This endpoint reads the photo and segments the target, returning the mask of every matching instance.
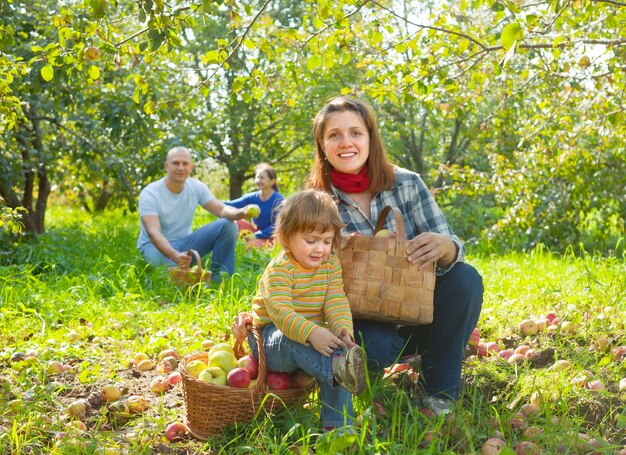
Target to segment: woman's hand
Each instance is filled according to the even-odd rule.
[[[339,338],[334,335],[330,331],[325,328],[318,326],[310,333],[307,340],[313,347],[316,350],[326,357],[329,357],[335,349],[345,347],[345,343]]]
[[[430,232],[424,232],[409,241],[409,245],[407,248],[408,260],[414,265],[418,265],[420,270],[426,269],[430,264],[435,263],[442,267],[450,265],[457,258],[457,250],[456,246],[449,236],[442,234]]]
[[[247,324],[251,324],[253,320],[252,314],[245,312],[241,312],[235,319],[231,327],[234,339],[238,341],[244,341],[247,337]]]

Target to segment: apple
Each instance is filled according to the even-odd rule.
[[[524,430],[523,435],[527,440],[536,440],[543,432],[544,431],[540,428],[535,426],[529,426]]]
[[[251,379],[255,379],[258,375],[258,359],[252,355],[245,355],[239,359],[237,363],[238,367],[245,368],[249,371]]]
[[[611,352],[611,356],[614,361],[621,361],[625,356],[626,358],[626,346],[619,346],[614,348]]]
[[[207,369],[203,369],[198,375],[197,379],[200,381],[208,383],[212,383],[213,381],[213,376],[209,370]]]
[[[90,46],[85,49],[84,55],[86,59],[90,61],[95,61],[99,59],[101,52],[97,47],[93,46]]]
[[[539,414],[540,410],[539,406],[536,405],[531,403],[528,403],[521,406],[520,411],[523,414],[527,417],[531,417],[536,415]]]
[[[552,323],[557,316],[556,316],[555,312],[551,311],[553,312],[548,312],[545,317],[547,319]]]
[[[538,333],[538,329],[537,325],[534,320],[528,319],[523,321],[519,324],[519,327],[520,331],[523,336],[532,336],[537,334]]]
[[[483,357],[487,355],[488,353],[486,345],[483,341],[481,341],[477,344],[476,349],[477,355]]]
[[[173,368],[171,364],[167,361],[162,361],[158,364],[157,369],[157,371],[161,373],[168,374],[172,372]]]
[[[182,379],[181,373],[178,371],[174,371],[169,374],[167,379],[171,386],[174,386],[179,383]]]
[[[224,350],[219,350],[209,355],[209,360],[208,365],[212,367],[215,366],[219,367],[227,373],[237,367],[237,360],[232,350],[228,351]]]
[[[483,444],[482,449],[482,455],[496,455],[503,451],[506,446],[505,442],[499,438],[490,438]]]
[[[517,445],[515,455],[538,455],[542,453],[540,448],[535,443],[528,441],[522,441]]]
[[[46,370],[46,374],[49,375],[53,375],[62,373],[65,371],[64,366],[61,362],[55,361],[49,361],[47,364]]]
[[[135,414],[142,413],[147,410],[149,405],[147,400],[144,397],[136,395],[132,395],[127,398],[126,403],[131,414]]]
[[[200,360],[192,360],[186,365],[186,369],[187,371],[192,377],[197,379],[200,372],[205,369],[207,368],[207,364]]]
[[[142,360],[136,367],[139,371],[143,371],[143,372],[151,370],[155,367],[154,363],[149,359],[145,359],[147,360]]]
[[[513,353],[507,360],[507,362],[510,364],[521,363],[528,359],[522,354],[517,353]]]
[[[202,349],[207,351],[210,350],[211,347],[213,347],[214,343],[212,340],[203,340],[201,343]]]
[[[575,333],[576,329],[576,327],[572,322],[568,321],[562,321],[560,324],[560,332],[564,334],[571,335]]]
[[[206,369],[212,376],[212,383],[218,385],[223,385],[223,386],[227,385],[227,374],[222,368],[215,366],[211,366]]]
[[[603,351],[605,351],[607,348],[609,344],[609,342],[608,338],[604,335],[600,335],[596,343],[598,348]]]
[[[491,352],[490,351],[495,354],[499,353],[500,349],[500,348],[497,342],[491,341],[492,342],[487,342],[485,345],[487,352]]]
[[[150,384],[150,389],[153,393],[157,394],[161,394],[165,392],[169,389],[170,385],[168,379],[163,376],[158,376],[153,378]]]
[[[147,360],[149,359],[148,355],[142,352],[140,352],[135,355],[132,362],[135,367],[137,367],[142,361]]]
[[[512,427],[519,429],[524,428],[526,425],[527,417],[524,413],[520,412],[518,412],[512,417],[511,418],[511,423]]]
[[[121,394],[120,390],[113,384],[109,384],[102,387],[100,392],[102,400],[105,402],[110,402],[118,400],[120,398]]]
[[[543,402],[543,398],[540,392],[536,391],[535,391],[531,394],[530,401],[530,402],[540,408]]]
[[[125,400],[119,400],[111,403],[107,406],[107,410],[114,415],[122,415],[129,414],[130,410]]]
[[[161,359],[165,359],[167,357],[173,357],[178,360],[180,360],[180,356],[176,350],[174,349],[171,348],[161,351],[159,355]]]
[[[233,349],[231,345],[227,343],[223,342],[222,343],[218,343],[213,345],[209,350],[208,353],[208,357],[210,358],[212,354],[213,354],[218,351],[225,351],[233,353]]]
[[[374,237],[387,238],[395,238],[396,234],[392,231],[388,229],[382,229],[375,233]]]
[[[179,359],[173,356],[166,356],[162,358],[161,363],[168,363],[171,365],[172,369],[176,369],[177,368],[179,363]]]
[[[272,372],[268,372],[267,377],[267,384],[270,389],[277,390],[285,390],[291,388],[291,377],[288,373]]]
[[[187,432],[187,427],[183,424],[179,422],[175,422],[168,425],[166,429],[165,436],[169,442],[173,442],[181,440],[186,436]]]
[[[514,353],[517,354],[525,355],[527,351],[531,349],[530,346],[526,345],[521,345],[516,348],[515,347]]]
[[[560,359],[555,362],[550,368],[555,371],[562,371],[570,369],[572,366],[571,362],[568,362],[570,361],[564,359]]]
[[[621,379],[618,386],[619,391],[622,392],[626,391],[626,377],[625,377]]]
[[[305,388],[309,386],[315,382],[315,378],[312,376],[306,373],[302,370],[298,369],[292,375],[292,386],[295,388]]]
[[[231,387],[246,388],[249,384],[251,380],[251,376],[249,372],[246,368],[237,367],[228,372],[227,377],[227,384]]]
[[[540,332],[546,329],[546,328],[550,323],[550,321],[544,318],[540,318],[540,319],[535,320],[538,332]]]
[[[509,359],[514,353],[515,352],[511,349],[505,349],[499,352],[498,351],[498,356],[503,359]]]
[[[468,342],[470,346],[477,346],[480,340],[480,331],[478,327],[474,328],[470,336],[469,342]]]
[[[598,379],[588,381],[585,387],[592,391],[602,391],[606,390],[606,387],[602,381]]]
[[[253,218],[257,218],[260,214],[260,208],[257,204],[251,204],[246,207],[246,213],[249,217]]]
[[[73,417],[82,420],[91,410],[91,406],[86,399],[79,399],[70,403],[68,407],[68,414]]]

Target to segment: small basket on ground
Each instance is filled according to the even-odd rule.
[[[201,258],[199,254],[196,250],[192,249],[187,251],[187,255],[193,255],[196,261],[196,265],[194,268],[173,266],[168,268],[168,272],[172,281],[179,285],[183,286],[187,285],[191,286],[204,281],[210,282],[212,274],[212,272],[210,271],[203,270]]]
[[[227,426],[234,423],[243,424],[251,422],[261,406],[268,412],[278,413],[285,409],[304,404],[309,394],[315,388],[315,382],[306,387],[282,390],[268,390],[266,386],[267,372],[267,364],[260,330],[256,327],[248,326],[257,342],[259,354],[259,361],[257,382],[250,388],[238,388],[207,383],[194,378],[187,372],[186,367],[191,360],[201,360],[208,363],[208,352],[202,352],[193,353],[184,357],[179,366],[181,372],[186,414],[186,425],[190,433],[199,440],[207,440],[210,436],[221,434]],[[237,341],[234,346],[235,357],[240,358],[246,354],[242,342]]]
[[[397,207],[386,206],[382,211],[376,225],[375,234],[381,230],[389,213],[393,213],[396,225],[395,238],[354,235],[349,236],[339,252],[343,270],[344,290],[348,299],[354,319],[374,320],[407,325],[431,324],[433,317],[433,304],[435,281],[434,266],[426,270],[420,270],[408,261],[406,251],[408,245],[402,215]]]

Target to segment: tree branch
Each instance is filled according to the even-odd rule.
[[[594,3],[607,3],[615,5],[621,7],[626,7],[626,3],[620,2],[613,0],[590,0]]]

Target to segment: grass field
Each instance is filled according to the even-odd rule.
[[[228,429],[222,436],[203,442],[188,437],[178,442],[168,442],[164,431],[170,423],[184,420],[185,410],[180,385],[159,396],[149,390],[153,377],[164,374],[157,368],[141,372],[131,363],[136,353],[144,352],[157,364],[159,353],[171,347],[182,355],[201,350],[203,343],[227,340],[233,315],[248,308],[258,277],[270,255],[237,247],[238,273],[221,288],[200,285],[183,291],[170,283],[164,270],[145,266],[134,248],[138,226],[134,214],[111,213],[93,218],[57,207],[49,213],[49,233],[34,243],[25,243],[2,259],[6,264],[0,267],[0,453],[159,453],[180,454],[203,453],[384,453],[403,454],[426,453],[479,453],[487,439],[499,437],[508,445],[501,453],[514,453],[522,441],[533,441],[542,453],[619,453],[626,444],[626,268],[625,258],[596,257],[576,251],[560,257],[538,248],[532,252],[489,255],[470,250],[468,261],[477,267],[485,279],[485,302],[479,323],[480,345],[468,348],[463,374],[464,392],[454,416],[437,418],[422,411],[410,369],[387,378],[372,377],[368,391],[354,402],[359,421],[355,434],[319,433],[316,403],[276,416],[261,416],[250,424]],[[124,397],[139,395],[149,403],[146,411],[119,419],[99,397],[105,384],[116,384]],[[92,410],[78,422],[68,415],[68,405],[78,399],[88,399]],[[547,324],[536,335],[522,336],[518,325],[527,318]],[[533,349],[515,362],[500,357],[496,351]],[[48,375],[47,368],[50,361],[63,363],[66,371]],[[546,323],[544,316],[556,317],[556,323]]]

